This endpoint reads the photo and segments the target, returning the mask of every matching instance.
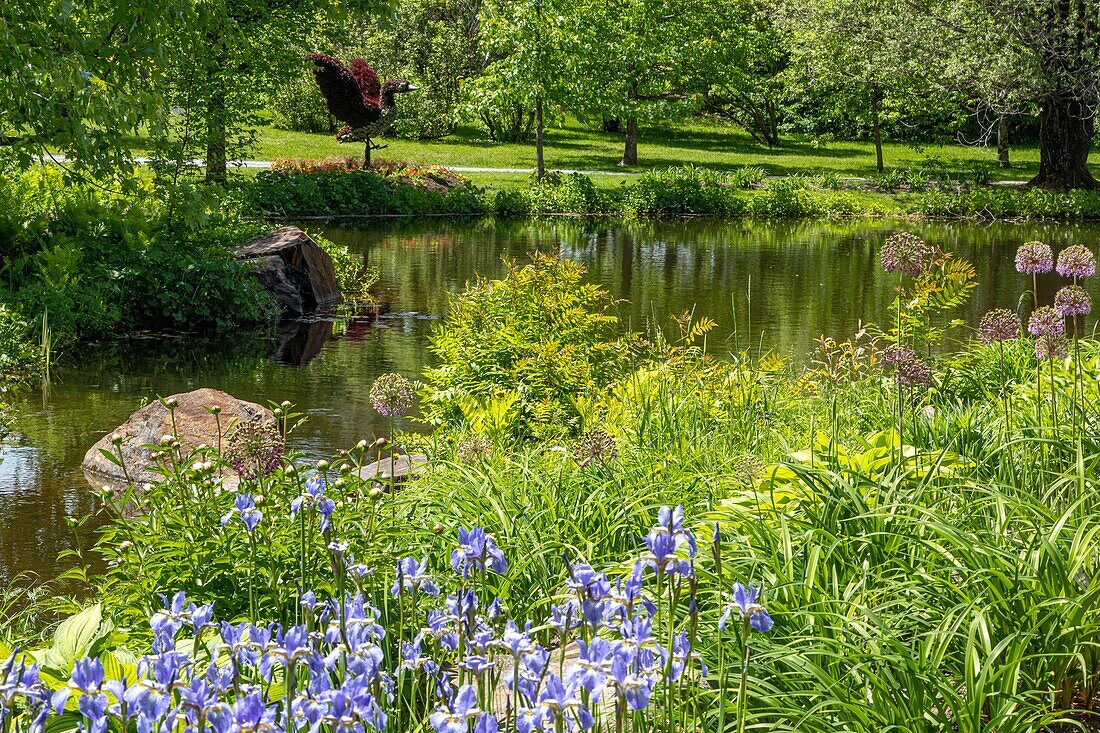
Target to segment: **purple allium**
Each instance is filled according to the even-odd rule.
[[[1081,278],[1094,276],[1096,269],[1096,263],[1093,253],[1087,248],[1081,245],[1073,245],[1063,250],[1059,255],[1057,260],[1056,271],[1064,277]]]
[[[1028,322],[1028,332],[1034,336],[1055,336],[1063,334],[1065,329],[1064,317],[1051,306],[1042,306],[1032,313]]]
[[[1015,259],[1016,270],[1020,273],[1027,274],[1033,274],[1050,272],[1054,265],[1053,253],[1049,245],[1036,241],[1025,243],[1018,248]]]
[[[415,384],[399,374],[389,373],[378,377],[373,384],[370,391],[370,401],[375,410],[384,417],[401,417],[408,414],[415,400]]]
[[[1037,358],[1041,360],[1059,358],[1065,358],[1068,353],[1068,343],[1064,335],[1057,334],[1055,335],[1041,335],[1035,341],[1035,351]]]
[[[480,433],[472,433],[460,441],[456,447],[456,456],[461,463],[469,465],[474,464],[488,457],[493,447],[493,444],[490,438]]]
[[[279,467],[284,454],[284,446],[282,438],[275,426],[256,420],[238,422],[229,434],[223,452],[225,458],[242,479],[252,480],[269,474]]]
[[[1085,289],[1077,285],[1069,285],[1060,289],[1056,294],[1054,301],[1054,309],[1063,316],[1088,315],[1091,311],[1091,298]]]
[[[999,308],[991,310],[984,314],[979,324],[980,336],[982,344],[988,344],[1015,339],[1020,336],[1020,320],[1016,313],[1008,309]]]
[[[933,248],[919,237],[913,234],[905,232],[900,232],[889,237],[884,244],[880,253],[881,263],[886,272],[917,276],[922,273],[927,262],[932,257]]]
[[[926,387],[930,385],[932,380],[932,373],[930,365],[919,357],[913,349],[908,347],[891,346],[883,352],[883,362],[894,367],[896,381],[901,386],[915,386]]]

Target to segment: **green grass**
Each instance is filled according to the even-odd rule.
[[[847,176],[867,176],[875,173],[873,145],[867,141],[833,141],[823,144],[806,136],[786,135],[781,146],[771,150],[758,144],[742,129],[701,119],[689,122],[643,125],[639,136],[639,165],[627,173],[692,163],[718,170],[730,170],[746,166],[759,166],[770,175],[816,174],[830,171]],[[382,141],[387,147],[375,154],[380,157],[461,167],[507,168],[534,168],[536,154],[531,143],[498,143],[488,140],[479,129],[461,126],[449,137],[429,142],[389,138]],[[995,148],[887,142],[884,146],[885,167],[903,169],[935,164],[948,173],[967,174],[978,168],[989,169],[996,180],[1024,180],[1037,173],[1039,152],[1033,145],[1012,148],[1013,169],[997,170]],[[622,154],[622,135],[595,131],[573,120],[547,132],[545,155],[547,167],[623,173],[617,166]],[[279,158],[321,158],[337,155],[361,155],[361,144],[342,145],[331,135],[292,132],[265,126],[258,129],[258,143],[250,158],[264,160]],[[504,184],[517,180],[508,174],[474,174],[478,183]],[[607,186],[621,179],[622,175],[610,175],[596,183]],[[1091,162],[1100,166],[1100,151],[1091,156]],[[135,152],[141,152],[141,141],[135,141]]]

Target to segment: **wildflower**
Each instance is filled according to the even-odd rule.
[[[917,236],[906,232],[899,232],[888,238],[881,249],[880,258],[883,268],[890,273],[899,273],[904,275],[919,276],[933,253],[933,248]]]
[[[481,712],[477,706],[477,696],[475,688],[471,685],[464,685],[459,690],[448,707],[431,714],[430,721],[435,733],[467,733],[469,720],[478,716]]]
[[[604,462],[616,458],[618,453],[614,438],[608,433],[602,430],[595,429],[587,431],[578,439],[573,448],[573,455],[578,464],[583,467],[595,462]]]
[[[1015,339],[1020,335],[1020,322],[1018,317],[1012,310],[1001,308],[991,310],[984,314],[979,324],[980,336],[982,344],[988,344]]]
[[[252,495],[247,493],[237,495],[234,502],[234,507],[221,518],[221,522],[222,526],[226,526],[235,514],[239,516],[245,527],[248,532],[252,533],[259,524],[263,516],[261,511],[257,509]]]
[[[579,697],[578,693],[580,688],[575,683],[567,685],[555,674],[550,673],[545,681],[543,690],[539,697],[539,705],[552,721],[559,721],[568,722],[572,717],[583,731],[592,727],[594,723],[593,717]]]
[[[517,660],[523,656],[534,651],[536,647],[530,636],[531,622],[528,621],[522,633],[513,620],[508,620],[505,631],[500,641],[496,642],[497,646],[510,652],[513,658]]]
[[[456,456],[460,462],[469,465],[484,459],[488,456],[492,449],[493,445],[491,440],[485,435],[478,433],[472,433],[459,442],[456,448]]]
[[[1056,271],[1064,277],[1080,278],[1094,276],[1096,269],[1096,263],[1093,253],[1087,248],[1081,245],[1073,245],[1063,250],[1059,255],[1057,260]]]
[[[431,597],[438,596],[440,591],[428,572],[427,556],[419,562],[412,556],[402,559],[398,564],[396,578],[391,591],[395,597],[399,596],[403,590],[407,590],[414,596],[420,591]]]
[[[659,511],[657,524],[650,530],[645,540],[648,552],[643,558],[647,565],[654,568],[660,574],[665,573],[689,576],[692,568],[688,562],[679,557],[679,552],[686,546],[689,558],[693,558],[697,553],[698,549],[693,533],[683,527],[683,506],[672,507],[662,506]]]
[[[1035,351],[1037,358],[1041,360],[1059,358],[1065,358],[1068,353],[1068,343],[1063,335],[1042,335],[1035,339]]]
[[[496,546],[494,538],[481,527],[475,527],[469,530],[459,528],[459,547],[452,552],[451,561],[452,567],[464,577],[468,577],[470,568],[483,572],[488,568],[499,574],[506,572],[508,566],[502,551]]]
[[[390,373],[378,377],[373,384],[370,391],[370,401],[375,410],[384,417],[401,417],[407,414],[415,401],[415,387],[413,382],[398,374]]]
[[[1040,242],[1034,241],[1025,243],[1018,248],[1015,259],[1016,270],[1023,274],[1033,274],[1050,272],[1054,266],[1053,254],[1050,246]]]
[[[1028,332],[1034,336],[1056,336],[1064,333],[1065,325],[1063,316],[1051,306],[1042,306],[1034,311],[1031,315],[1028,324]]]
[[[892,365],[895,370],[895,379],[900,386],[915,386],[926,387],[930,385],[932,380],[932,373],[930,365],[919,357],[913,349],[906,347],[892,346],[883,353],[883,362]]]
[[[304,508],[315,508],[320,516],[319,527],[323,535],[331,530],[331,517],[335,510],[335,504],[333,500],[325,495],[325,487],[323,479],[317,475],[307,479],[304,493],[292,501],[290,506],[291,514],[295,515]]]
[[[1088,315],[1091,311],[1091,298],[1085,289],[1077,285],[1069,285],[1062,288],[1056,293],[1054,301],[1054,308],[1061,316],[1068,317],[1082,315]]]
[[[611,644],[605,639],[601,637],[595,637],[587,644],[582,640],[577,641],[579,653],[577,662],[571,671],[570,680],[579,687],[588,691],[598,697],[605,684],[613,655]]]
[[[727,605],[719,621],[719,629],[724,631],[729,617],[735,609],[740,612],[741,619],[748,618],[750,626],[758,632],[767,632],[773,627],[773,621],[765,607],[757,601],[761,589],[750,583],[748,589],[739,582],[735,582],[733,586],[733,602]]]
[[[227,438],[223,453],[226,459],[242,479],[250,480],[262,477],[274,471],[281,463],[284,452],[282,437],[274,426],[265,424],[258,420],[238,422]]]

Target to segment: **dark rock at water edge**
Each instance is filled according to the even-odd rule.
[[[332,258],[300,228],[288,226],[254,238],[234,250],[234,258],[251,266],[253,275],[273,297],[285,315],[293,317],[340,303],[342,297],[336,281]]]

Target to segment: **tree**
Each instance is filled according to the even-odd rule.
[[[564,68],[570,87],[570,107],[580,115],[600,119],[621,118],[624,131],[624,151],[619,166],[632,166],[638,163],[637,141],[640,121],[665,119],[685,114],[694,108],[683,103],[692,99],[691,90],[680,86],[687,75],[683,71],[690,66],[691,38],[710,29],[702,0],[576,0],[569,16],[567,36],[570,40],[569,65]]]
[[[920,34],[929,32],[934,23],[930,18],[906,12],[901,2],[890,0],[812,0],[804,4],[780,6],[782,21],[788,37],[793,58],[791,73],[802,76],[803,81],[847,84],[862,90],[870,112],[877,170],[884,170],[881,115],[883,101],[888,93],[900,96],[914,93],[926,84],[926,76],[932,72],[925,58],[916,51]]]
[[[140,131],[144,125],[156,125],[165,111],[157,89],[170,29],[178,25],[186,7],[183,0],[89,0],[74,3],[68,0],[6,0],[0,4],[0,68],[6,70],[0,84],[0,143],[12,149],[21,166],[28,167],[50,151],[70,158],[72,168],[105,176],[129,166],[128,137]]]
[[[480,18],[480,46],[489,61],[478,78],[467,87],[467,96],[496,140],[503,136],[493,129],[501,117],[511,117],[511,129],[520,132],[534,128],[537,176],[541,179],[545,173],[543,149],[545,126],[556,105],[566,100],[568,87],[561,70],[566,62],[563,33],[567,4],[561,0],[483,0]]]
[[[1039,108],[1040,126],[1040,169],[1029,185],[1053,189],[1097,189],[1100,185],[1089,170],[1087,162],[1095,129],[1095,116],[1100,106],[1100,0],[974,0],[975,27],[988,29],[990,24],[1001,31],[1006,42],[1025,62],[1019,70],[1020,84],[1030,86]],[[946,14],[951,9],[940,6],[940,14]]]
[[[782,99],[785,90],[782,74],[789,64],[789,55],[772,17],[772,8],[760,1],[722,0],[711,5],[709,23],[691,39],[691,52],[686,55],[689,64],[683,85],[687,88],[696,87],[701,95],[703,112],[740,125],[759,143],[771,147],[779,144],[780,124],[783,116]]]
[[[176,114],[169,130],[157,140],[160,156],[178,171],[194,157],[205,157],[205,181],[209,184],[225,184],[229,158],[246,153],[255,140],[254,128],[263,121],[259,115],[270,92],[284,79],[307,65],[300,53],[312,27],[322,14],[336,12],[347,6],[366,13],[381,7],[369,0],[341,5],[335,0],[193,0],[192,11],[173,35],[168,96]]]

